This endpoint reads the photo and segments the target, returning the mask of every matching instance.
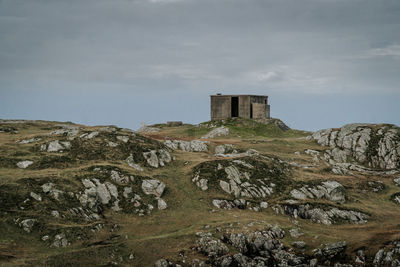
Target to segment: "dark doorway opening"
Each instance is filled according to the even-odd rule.
[[[238,117],[239,113],[239,101],[238,97],[232,97],[231,100],[231,117]]]
[[[251,102],[250,107],[250,117],[252,120],[253,116],[253,105]]]

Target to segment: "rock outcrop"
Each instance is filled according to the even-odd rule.
[[[158,149],[160,150],[152,150],[148,152],[144,152],[143,155],[147,162],[150,166],[156,168],[160,167],[165,166],[166,163],[170,163],[172,160],[172,158],[170,154],[167,150],[163,149]]]
[[[284,179],[288,170],[286,165],[272,160],[268,163],[257,159],[245,158],[234,160],[228,160],[208,162],[203,163],[195,167],[194,174],[192,181],[200,188],[204,191],[208,190],[211,186],[215,189],[217,189],[236,198],[263,199],[267,199],[277,190],[281,190],[289,180]]]
[[[373,261],[373,265],[376,266],[400,266],[400,242],[398,241],[393,241],[388,244],[382,248],[376,253],[374,258]]]
[[[343,186],[339,183],[335,181],[326,181],[318,185],[303,186],[300,188],[291,190],[290,195],[294,198],[299,200],[312,199],[319,199],[324,198],[330,201],[341,203],[345,203],[345,190]]]
[[[55,141],[51,141],[48,145],[45,144],[41,145],[40,149],[43,151],[52,152],[61,152],[64,150],[70,149],[71,148],[71,144],[69,141],[65,141],[53,140]]]
[[[32,229],[37,222],[37,219],[25,219],[20,222],[19,221],[19,225],[25,232],[29,233],[33,230]]]
[[[230,144],[224,144],[216,146],[214,150],[214,154],[218,155],[219,154],[230,154],[232,153],[237,154],[238,152],[234,145]]]
[[[356,162],[369,167],[377,169],[396,169],[400,168],[400,131],[399,127],[392,125],[358,124],[349,124],[337,129],[326,129],[315,132],[311,137],[323,146],[328,146],[332,149],[327,150],[323,157],[331,164],[337,163]]]
[[[146,124],[142,123],[141,127],[137,130],[137,132],[142,133],[155,133],[161,131],[161,129],[156,127],[147,126]]]
[[[202,234],[195,247],[198,251],[207,256],[207,262],[201,262],[196,260],[189,266],[219,266],[223,267],[234,266],[247,266],[251,267],[262,266],[317,266],[318,262],[322,266],[327,266],[325,260],[316,258],[321,258],[324,256],[316,256],[315,258],[305,257],[301,254],[297,255],[293,250],[288,248],[280,241],[285,235],[284,231],[276,225],[264,231],[253,231],[245,233],[237,233],[225,234],[219,239],[214,238],[211,233],[207,234]],[[324,253],[329,254],[329,259],[335,262],[339,262],[335,259],[346,250],[346,245],[342,246],[342,241],[335,244],[329,244],[323,248]],[[161,258],[155,264],[155,266],[182,266]],[[238,251],[236,252],[230,252],[228,245]]]
[[[156,179],[147,179],[142,181],[142,185],[141,185],[143,192],[147,195],[154,195],[157,197],[161,197],[163,193],[165,188],[165,184],[162,182]]]
[[[271,207],[278,214],[286,214],[291,216],[295,218],[309,219],[314,223],[318,223],[328,225],[342,223],[363,224],[367,223],[367,220],[370,216],[360,211],[341,209],[334,207],[315,207],[311,204],[297,204],[293,203],[291,204],[277,204]]]
[[[208,141],[194,140],[190,141],[178,140],[166,140],[164,144],[168,147],[174,150],[178,149],[183,151],[192,152],[207,152],[208,150],[209,143]]]
[[[144,170],[139,164],[135,163],[134,159],[132,154],[130,154],[130,155],[126,160],[127,164],[131,167],[138,171],[142,171]]]

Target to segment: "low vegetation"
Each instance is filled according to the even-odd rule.
[[[312,133],[284,128],[280,121],[258,122],[245,119],[231,119],[225,121],[207,122],[196,125],[169,126],[165,124],[151,125],[158,131],[138,133],[112,126],[89,127],[68,122],[28,121],[0,121],[0,251],[0,264],[6,266],[83,266],[94,265],[153,266],[156,261],[187,266],[211,266],[222,266],[223,259],[237,265],[239,260],[249,262],[266,256],[258,249],[245,250],[255,244],[253,238],[258,233],[280,247],[267,262],[272,265],[282,264],[283,256],[291,258],[292,263],[299,260],[309,265],[314,258],[321,266],[332,266],[336,263],[354,263],[357,257],[367,266],[371,266],[379,250],[384,257],[376,262],[377,266],[385,266],[388,253],[394,263],[400,255],[390,252],[400,237],[399,216],[400,188],[392,180],[399,177],[399,169],[368,169],[366,164],[358,169],[351,167],[340,173],[334,172],[338,167],[323,156],[332,147],[320,146],[313,138],[307,138]],[[163,141],[176,139],[186,141],[197,140],[208,150],[200,152],[189,152],[179,148],[174,150],[165,145]],[[230,133],[210,138],[200,138],[220,127],[228,128]],[[235,241],[240,234],[250,237],[244,247]],[[215,147],[227,144],[230,149],[216,155]],[[367,153],[368,158],[379,141],[374,137]],[[218,244],[215,251],[208,250],[211,244]]]

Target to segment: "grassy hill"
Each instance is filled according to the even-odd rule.
[[[334,174],[331,167],[321,159],[326,148],[307,138],[309,132],[281,128],[276,123],[264,123],[242,119],[169,127],[165,124],[153,125],[160,131],[140,134],[113,126],[90,127],[71,123],[40,121],[0,121],[0,264],[6,266],[24,265],[45,266],[78,266],[99,265],[152,266],[160,257],[190,267],[195,259],[211,264],[210,258],[196,248],[199,232],[209,232],[222,239],[224,233],[239,233],[270,229],[271,225],[278,225],[286,234],[280,240],[287,249],[307,259],[315,257],[314,250],[323,248],[325,244],[345,240],[347,244],[346,254],[339,260],[353,263],[358,249],[365,251],[367,262],[372,263],[375,253],[386,244],[400,238],[399,206],[392,201],[392,195],[400,191],[393,181],[399,174],[391,173],[366,173],[354,171],[350,174]],[[275,212],[281,207],[285,207],[293,189],[316,188],[326,181],[336,181],[341,184],[346,201],[342,203],[332,202],[328,197],[297,199],[296,205],[307,205],[325,210],[333,208],[361,212],[369,217],[366,223],[358,224],[334,218],[330,226],[287,213]],[[197,152],[179,149],[173,150],[165,145],[164,140],[177,140],[187,141],[198,140],[207,142],[207,151]],[[220,209],[213,205],[213,200],[233,201],[240,198],[246,200],[247,208]],[[144,193],[143,184],[152,179],[165,186],[161,193]],[[241,179],[238,191],[251,193],[236,196],[231,182],[231,193],[222,189],[221,181],[228,183],[235,179]],[[199,139],[221,125],[229,129],[229,134],[212,138]],[[231,143],[237,152],[214,155],[215,147]],[[293,242],[302,240],[308,245],[303,249],[295,248]],[[202,179],[207,180],[207,189],[203,191],[197,183]],[[297,228],[303,235],[297,238],[288,233]],[[229,244],[229,256],[239,252],[236,247]],[[160,208],[160,198],[167,204],[167,208]],[[21,162],[31,163],[25,168],[18,167]],[[260,208],[261,202],[268,202],[268,208]],[[260,197],[252,196],[253,190],[260,192]],[[304,152],[310,149],[317,152]],[[261,195],[270,190],[270,194]],[[251,154],[252,149],[258,153]]]

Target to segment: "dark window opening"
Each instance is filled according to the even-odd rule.
[[[267,100],[265,100],[265,104],[267,104]]]
[[[232,97],[231,100],[231,117],[238,117],[239,113],[239,101],[238,97]]]
[[[250,104],[250,117],[252,120],[253,116],[253,104]]]

